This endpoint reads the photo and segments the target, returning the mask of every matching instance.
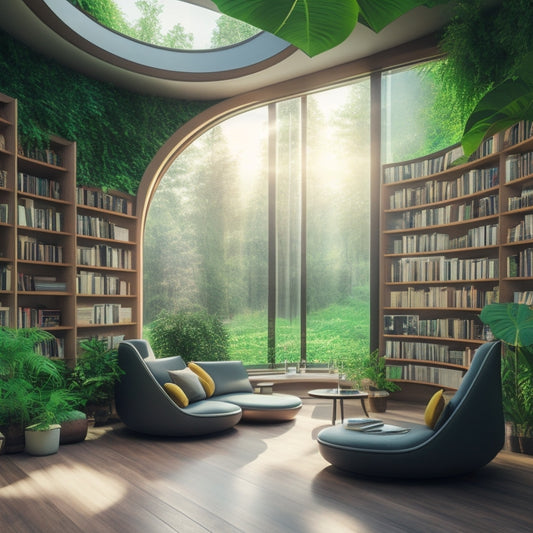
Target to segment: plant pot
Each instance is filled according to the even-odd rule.
[[[48,430],[39,430],[33,429],[30,425],[25,431],[25,451],[32,455],[43,456],[57,453],[60,443],[60,434],[61,426],[58,424],[50,425]]]
[[[371,412],[385,412],[387,408],[387,400],[390,394],[386,391],[370,391],[368,398],[368,410]]]
[[[4,436],[5,440],[3,449],[2,453],[8,454],[13,453],[19,453],[23,451],[25,443],[24,432],[21,426],[15,425],[10,426],[4,426],[0,428],[0,429]]]
[[[61,422],[60,441],[60,445],[75,443],[85,440],[88,430],[88,422],[87,418],[83,413],[83,418]]]
[[[533,437],[517,434],[515,431],[514,425],[511,423],[506,423],[506,428],[505,449],[512,452],[525,454],[529,455],[533,455]]]

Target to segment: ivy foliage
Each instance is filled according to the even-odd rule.
[[[23,146],[35,146],[42,147],[49,135],[56,135],[77,143],[77,184],[117,190],[135,194],[144,172],[158,150],[178,128],[209,106],[210,102],[188,101],[145,95],[119,88],[111,84],[98,81],[64,67],[42,56],[5,33],[0,32],[0,91],[18,100],[18,120],[20,141]]]

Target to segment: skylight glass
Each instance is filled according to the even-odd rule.
[[[134,38],[150,44],[178,49],[204,50],[233,45],[243,41],[259,33],[258,29],[244,23],[208,9],[179,0],[107,0],[118,8],[120,15],[112,20],[101,20],[100,22],[117,31]]]

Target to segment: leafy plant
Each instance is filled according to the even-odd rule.
[[[225,327],[217,317],[204,311],[194,312],[180,312],[172,314],[165,311],[153,322],[150,334],[150,341],[155,353],[159,357],[165,357],[179,355],[187,362],[195,360],[228,360],[228,334]]]
[[[222,13],[274,34],[296,46],[312,57],[336,46],[342,42],[350,35],[358,21],[376,32],[380,31],[389,24],[412,9],[421,5],[431,7],[448,2],[450,0],[384,0],[377,2],[370,0],[338,0],[326,2],[322,0],[279,0],[275,2],[267,0],[213,0]]]
[[[71,377],[71,388],[79,393],[84,400],[88,414],[92,414],[95,409],[102,407],[110,411],[114,395],[115,384],[124,372],[119,366],[117,350],[107,348],[106,343],[94,338],[80,342],[81,352]]]
[[[14,329],[5,327],[0,329],[0,426],[17,426],[21,431],[27,424],[37,424],[39,429],[45,428],[49,425],[57,422],[63,413],[72,409],[79,400],[75,394],[67,389],[66,383],[58,367],[50,360],[35,352],[34,348],[37,343],[51,338],[52,334],[40,329],[28,328]]]
[[[517,435],[533,436],[533,309],[525,304],[507,303],[496,303],[485,306],[480,315],[481,320],[490,327],[494,337],[503,341],[505,346],[505,355],[502,362],[502,388],[504,412],[507,421],[513,424]]]
[[[371,381],[373,387],[377,390],[383,390],[391,392],[400,390],[400,387],[394,382],[388,379],[386,373],[386,363],[385,358],[380,355],[378,350],[373,350],[364,362],[363,375],[365,377]]]

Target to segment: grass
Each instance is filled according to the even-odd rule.
[[[348,304],[335,304],[321,310],[310,313],[307,318],[307,363],[328,363],[332,361],[342,361],[347,364],[355,358],[369,352],[369,309],[368,302],[354,301]],[[267,320],[266,313],[258,313],[239,314],[226,324],[230,338],[229,354],[231,359],[241,360],[246,365],[259,365],[267,363]],[[278,319],[276,329],[276,363],[300,362],[300,320],[293,321]]]
[[[369,303],[364,296],[360,299],[355,299],[345,304],[334,304],[326,308],[310,313],[307,318],[307,363],[343,364],[344,369],[349,371],[350,367],[357,367],[357,361],[369,352]],[[267,312],[256,312],[237,315],[225,324],[229,334],[229,359],[240,360],[246,365],[266,365],[268,361],[267,356]],[[300,319],[294,320],[278,319],[276,327],[276,363],[281,364],[285,362],[295,363],[300,361]],[[150,339],[150,324],[144,327],[144,338]]]

